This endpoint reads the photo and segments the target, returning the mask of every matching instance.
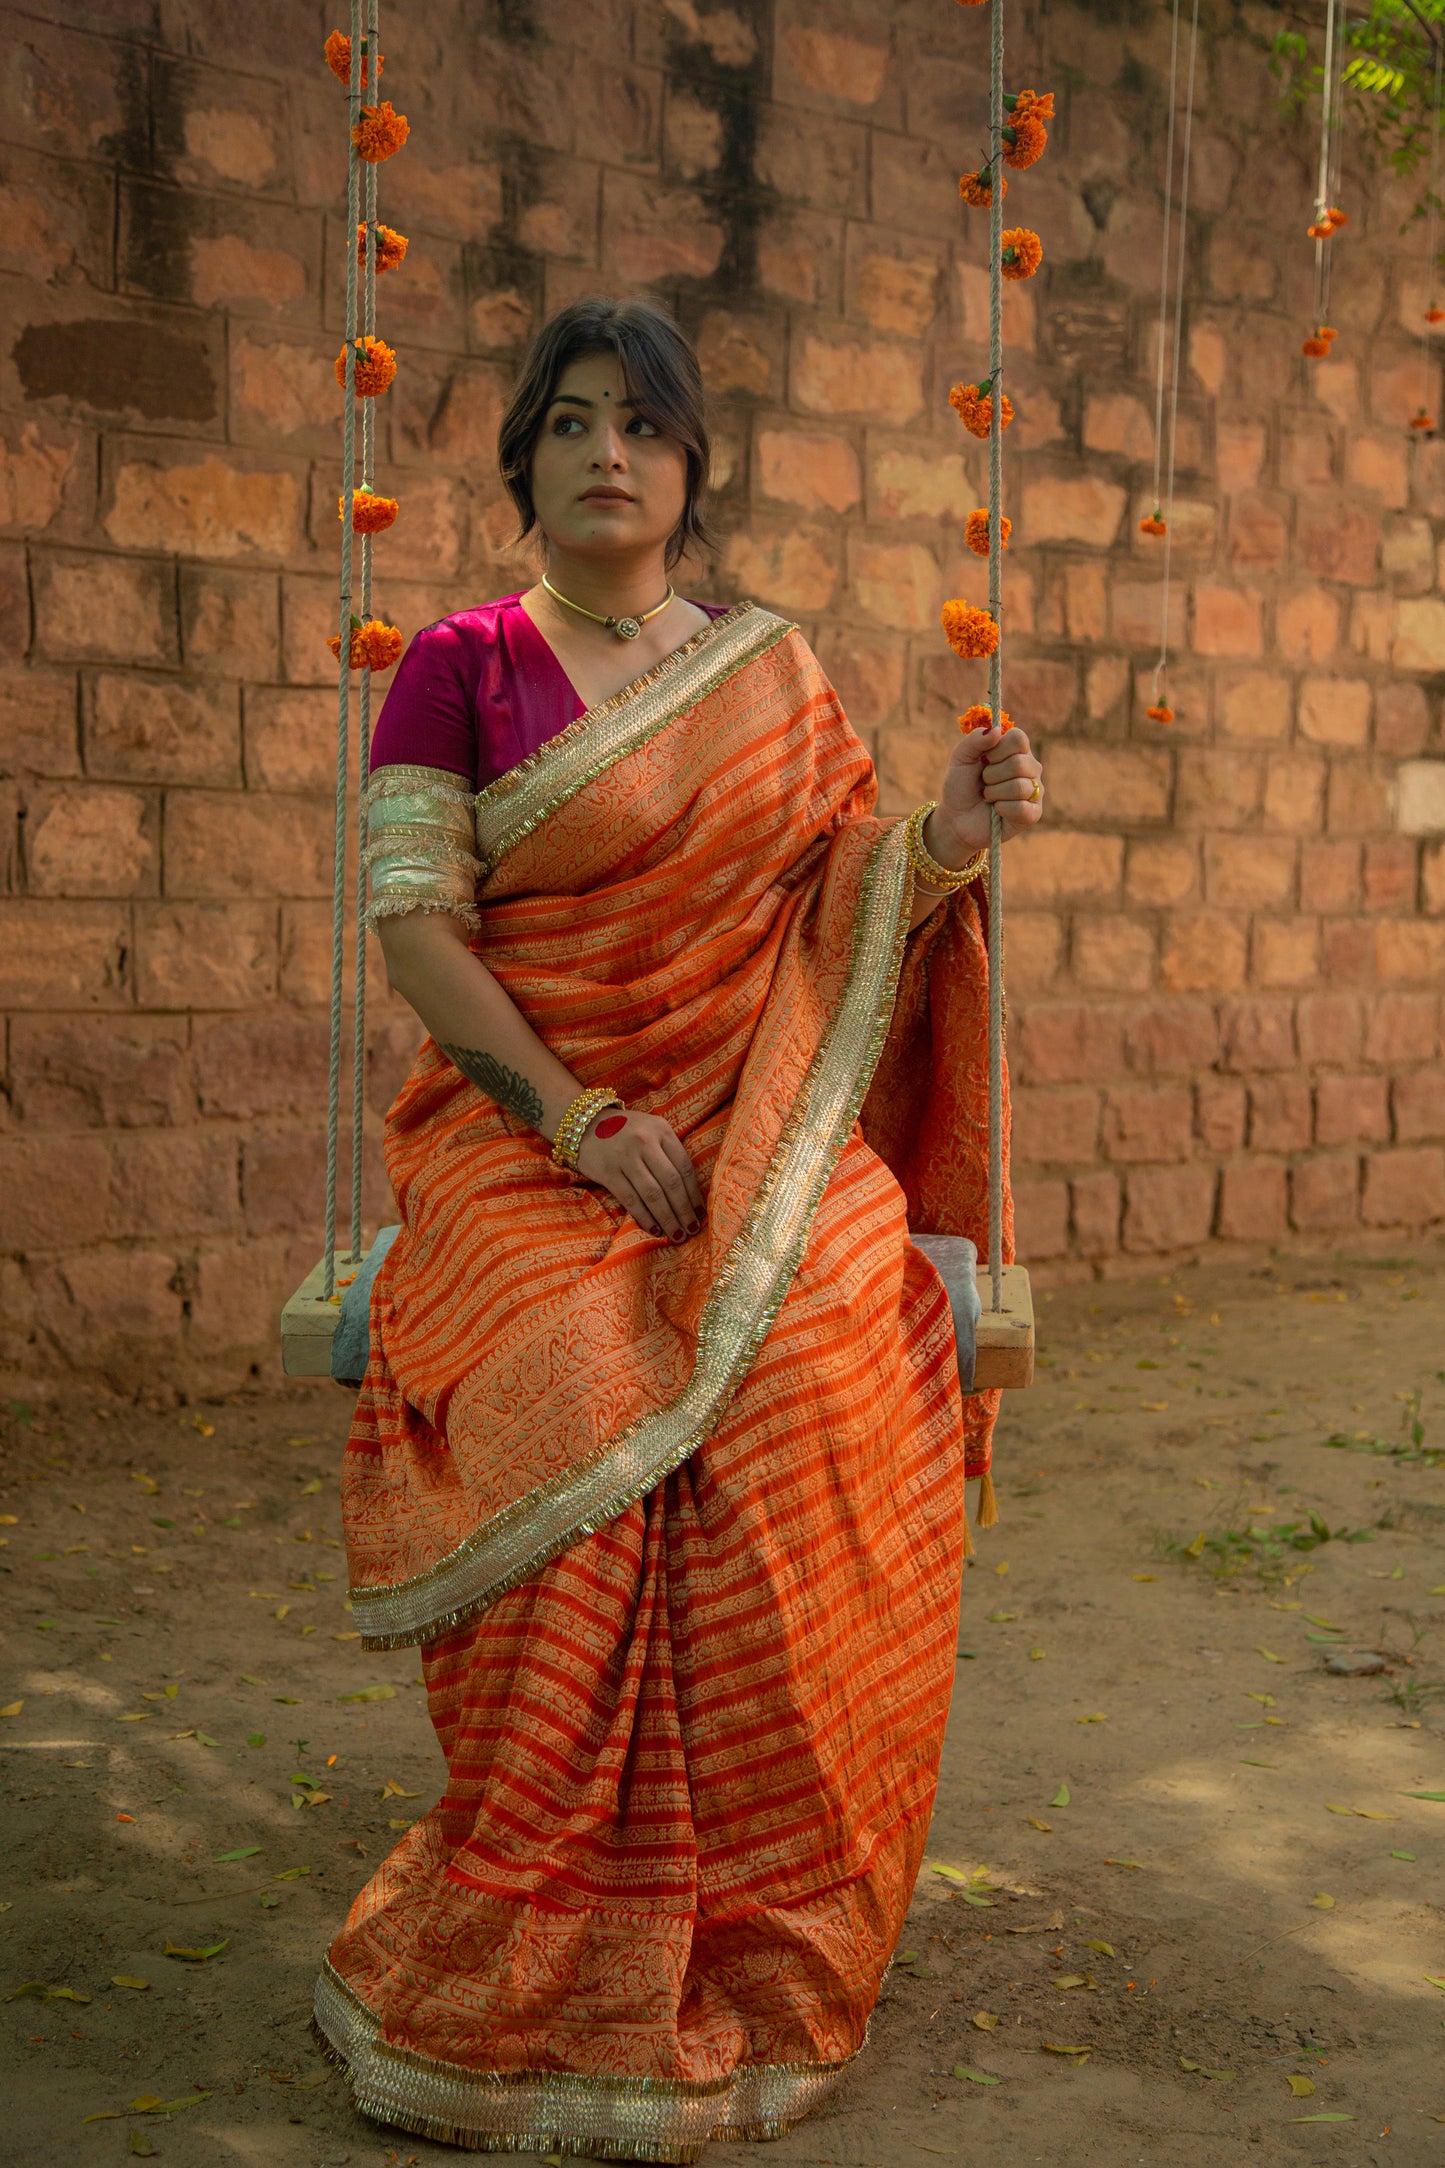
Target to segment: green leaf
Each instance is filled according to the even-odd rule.
[[[247,1742],[249,1748],[263,1748],[266,1743],[266,1735],[261,1732],[253,1732],[247,1735]]]
[[[216,1748],[218,1744],[216,1739],[198,1729],[195,1734],[198,1743],[204,1747],[211,1748]]]
[[[1064,1782],[1060,1786],[1056,1794],[1048,1804],[1054,1808],[1067,1807],[1071,1802],[1071,1796],[1068,1784]]]
[[[279,1871],[273,1878],[278,1881],[288,1881],[307,1876],[311,1873],[311,1867],[309,1863]]]
[[[133,2129],[129,2132],[129,2152],[133,2155],[143,2157],[155,2157],[157,2150],[147,2135],[141,2130]]]
[[[1310,2123],[1339,2123],[1353,2121],[1354,2117],[1348,2113],[1326,2111],[1290,2118],[1291,2123],[1301,2124]]]
[[[1412,1852],[1401,1849],[1392,1849],[1390,1854],[1392,1858],[1412,1863],[1416,1861],[1417,1855]]]
[[[1182,2055],[1179,2057],[1180,2067],[1187,2072],[1203,2075],[1210,2080],[1233,2080],[1235,2073],[1229,2070],[1209,2068]]]
[[[239,1848],[220,1855],[215,1855],[213,1863],[226,1863],[244,1859],[258,1855],[263,1848],[259,1845],[254,1845],[246,1847]]]
[[[174,1945],[168,1939],[165,1944],[164,1954],[178,1960],[197,1963],[206,1961],[218,1954],[228,1946],[229,1937],[212,1946],[192,1947]]]
[[[1445,1802],[1445,1791],[1437,1790],[1429,1790],[1425,1791],[1412,1791],[1402,1795],[1425,1801],[1436,1802]]]
[[[340,1696],[337,1700],[343,1704],[349,1703],[354,1704],[384,1701],[395,1697],[396,1689],[392,1684],[379,1684]]]
[[[1001,2082],[998,2077],[962,2064],[953,2065],[952,2074],[954,2078],[985,2086],[996,2086]]]

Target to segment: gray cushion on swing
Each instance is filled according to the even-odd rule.
[[[976,1356],[976,1326],[982,1310],[977,1281],[978,1254],[974,1242],[962,1236],[914,1233],[910,1236],[914,1245],[928,1258],[944,1282],[953,1316],[960,1383],[965,1394],[972,1390]]]
[[[398,1224],[381,1229],[376,1236],[356,1276],[344,1291],[337,1325],[331,1347],[330,1374],[336,1382],[359,1389],[369,1361],[369,1309],[371,1290],[377,1270],[401,1230]]]

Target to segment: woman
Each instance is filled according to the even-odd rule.
[[[976,888],[991,802],[1015,828],[1038,819],[1040,769],[1021,731],[974,733],[948,761],[937,808],[901,824],[875,819],[872,768],[797,628],[750,604],[708,609],[675,596],[668,572],[697,537],[708,456],[696,359],[669,320],[644,305],[590,301],[567,309],[539,334],[501,430],[501,467],[524,527],[544,535],[547,573],[528,593],[443,620],[413,640],[377,725],[370,795],[373,914],[391,977],[431,1034],[387,1119],[388,1166],[405,1222],[372,1293],[371,1349],[343,1478],[354,1613],[367,1647],[419,1644],[449,1785],[358,1897],[318,1982],[317,2026],[371,2116],[475,2149],[693,2162],[713,2136],[775,2136],[824,2099],[861,2045],[922,1856],[953,1672],[966,1454],[984,1468],[993,1405],[960,1396],[948,1300],[908,1227],[985,1236],[984,958]]]

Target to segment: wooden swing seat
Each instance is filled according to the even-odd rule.
[[[335,1263],[338,1291],[329,1299],[324,1295],[325,1259],[319,1260],[285,1304],[281,1314],[281,1341],[283,1372],[290,1377],[330,1377],[331,1346],[339,1322],[343,1288],[340,1283],[355,1276],[350,1254],[337,1252]]]

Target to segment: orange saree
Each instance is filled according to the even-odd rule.
[[[473,2149],[687,2163],[719,2136],[775,2136],[824,2100],[861,2046],[921,1860],[953,1677],[966,1476],[987,1467],[994,1396],[960,1396],[949,1302],[908,1227],[986,1238],[985,957],[976,898],[965,891],[908,936],[912,881],[901,826],[876,819],[871,766],[798,630],[740,604],[624,693],[590,712],[474,800],[479,955],[570,1070],[670,1120],[692,1154],[709,1202],[704,1232],[677,1248],[643,1234],[610,1198],[554,1169],[545,1143],[426,1044],[387,1121],[388,1165],[405,1223],[372,1293],[372,1355],[350,1438],[343,1489],[355,1621],[370,1647],[419,1644],[448,1786],[357,1897],[317,1983],[316,2025],[369,2116]],[[421,772],[387,771],[403,794]]]

